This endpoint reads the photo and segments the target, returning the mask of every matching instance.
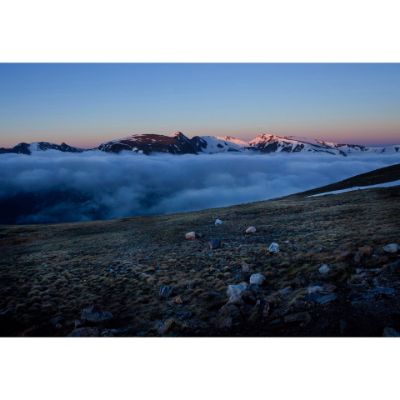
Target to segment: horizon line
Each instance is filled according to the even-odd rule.
[[[93,148],[92,146],[98,147],[99,145],[113,141],[127,139],[131,137],[142,135],[149,135],[173,137],[178,134],[182,134],[186,137],[190,138],[197,137],[214,137],[223,140],[230,141],[224,138],[231,137],[229,138],[238,139],[244,142],[248,143],[258,137],[264,135],[270,135],[285,139],[293,139],[297,140],[301,139],[318,140],[327,143],[355,145],[370,146],[388,146],[400,144],[400,142],[388,142],[373,143],[369,142],[369,144],[351,141],[338,141],[327,139],[320,139],[314,136],[300,135],[282,135],[270,132],[258,133],[251,139],[244,139],[239,136],[231,135],[188,135],[179,130],[176,130],[172,133],[167,134],[163,133],[146,133],[148,132],[130,134],[116,138],[107,140],[94,145],[73,144],[73,141],[68,143],[68,140],[54,141],[43,140],[29,141],[20,141],[8,147],[0,145],[3,148],[11,148],[23,143],[28,144],[39,143],[41,142],[55,144],[64,144],[83,149],[89,149]]]

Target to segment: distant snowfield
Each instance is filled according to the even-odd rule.
[[[51,151],[34,152],[31,156],[15,154],[0,155],[0,223],[4,223],[6,216],[15,215],[15,222],[22,223],[52,222],[106,219],[138,215],[161,214],[226,206],[257,201],[279,197],[325,185],[359,174],[400,162],[400,154],[360,154],[343,157],[321,154],[279,154],[264,155],[240,153],[230,153],[207,155],[159,155],[145,156],[131,153],[111,154],[98,151],[79,153],[64,153]]]
[[[400,180],[396,180],[396,181],[389,182],[372,185],[362,186],[357,186],[349,188],[338,190],[321,193],[313,195],[306,197],[318,197],[328,195],[334,195],[347,192],[377,188],[382,188],[398,186],[400,185]]]

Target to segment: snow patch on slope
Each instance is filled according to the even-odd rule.
[[[382,188],[398,186],[400,185],[400,180],[396,180],[396,181],[389,182],[371,185],[363,186],[356,186],[349,188],[326,192],[313,195],[306,197],[318,197],[328,195],[333,195],[352,191],[368,189],[377,188]]]

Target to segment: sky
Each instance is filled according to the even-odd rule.
[[[147,133],[170,134],[181,130],[189,137],[197,135],[230,135],[248,140],[262,133],[311,137],[340,142],[367,144],[400,144],[400,64],[138,64],[0,64],[0,147],[8,147],[20,142],[47,141],[85,147],[93,147],[105,141],[133,134]]]

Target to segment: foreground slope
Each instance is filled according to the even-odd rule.
[[[111,335],[229,336],[233,335],[268,336],[380,336],[400,332],[400,254],[384,251],[384,245],[400,242],[400,187],[350,192],[333,196],[311,197],[299,195],[276,200],[198,212],[155,217],[126,218],[121,220],[71,224],[24,226],[4,226],[0,228],[0,318],[1,334],[22,336]],[[228,285],[248,281],[251,273],[262,273],[266,278],[263,286],[251,285],[237,304],[228,303],[226,292]],[[222,247],[210,251],[208,244],[210,238],[221,239]],[[196,231],[203,236],[193,241],[184,240],[185,232]],[[268,247],[272,241],[280,245],[280,253],[269,253]],[[244,230],[252,224],[258,229],[253,235],[245,235]],[[323,263],[329,265],[329,272],[318,271]],[[214,226],[216,216],[225,222],[221,225]],[[82,310],[94,304],[96,308]]]

